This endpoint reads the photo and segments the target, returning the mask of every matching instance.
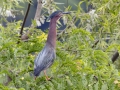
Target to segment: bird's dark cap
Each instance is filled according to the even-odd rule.
[[[48,21],[53,18],[53,17],[59,13],[66,14],[70,14],[70,12],[65,12],[58,10],[60,11],[56,11],[51,14],[47,19],[47,21]]]

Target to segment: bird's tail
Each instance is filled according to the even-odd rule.
[[[40,75],[41,70],[39,68],[35,68],[34,71],[34,76],[36,77]]]

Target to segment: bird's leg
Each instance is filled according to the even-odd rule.
[[[34,78],[36,81],[37,76],[35,76]]]
[[[49,79],[46,73],[46,70],[43,71],[47,81],[51,80],[50,79],[50,77]]]

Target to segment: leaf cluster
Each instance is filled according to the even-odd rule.
[[[46,81],[42,73],[35,81],[33,74],[33,67],[34,60],[36,56],[46,43],[47,34],[35,29],[31,28],[24,28],[24,30],[29,30],[33,33],[30,38],[27,42],[21,41],[19,40],[19,35],[18,33],[21,27],[21,21],[11,23],[7,23],[7,27],[0,26],[0,89],[5,90],[119,90],[120,86],[120,74],[119,70],[114,66],[117,64],[112,64],[111,57],[114,51],[118,50],[120,53],[120,40],[119,42],[120,37],[119,22],[120,18],[119,11],[120,5],[116,1],[118,0],[109,0],[99,1],[102,3],[98,3],[98,0],[93,0],[89,2],[81,1],[77,6],[79,10],[72,11],[71,15],[68,15],[66,28],[60,35],[64,41],[62,42],[58,39],[57,44],[56,53],[57,57],[54,63],[50,69],[48,69],[48,75],[52,77],[51,81]],[[82,3],[86,3],[86,7],[91,4],[95,7],[96,11],[91,13],[87,13],[82,10],[81,5]],[[92,47],[97,39],[99,40],[98,44]],[[80,20],[80,23],[76,27],[76,23]],[[70,10],[69,6],[66,10]],[[20,41],[20,44],[16,43]]]

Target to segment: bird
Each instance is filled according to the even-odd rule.
[[[46,80],[50,80],[51,79],[47,76],[46,71],[53,63],[56,57],[56,40],[57,36],[56,27],[57,22],[63,15],[64,14],[68,14],[71,12],[67,12],[59,11],[60,10],[53,12],[48,18],[47,20],[50,20],[49,29],[47,38],[46,43],[44,47],[39,53],[35,59],[34,62],[34,73],[35,79],[40,75],[41,71],[43,71],[45,76]]]

